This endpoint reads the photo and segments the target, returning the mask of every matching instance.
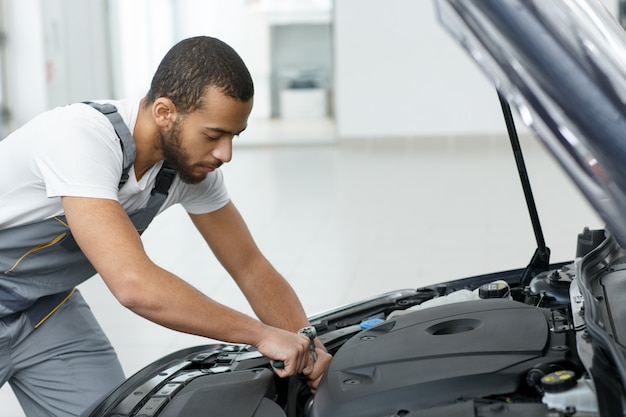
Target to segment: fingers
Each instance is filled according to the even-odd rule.
[[[279,329],[273,328],[267,338],[259,344],[258,348],[261,353],[272,359],[272,365],[275,373],[281,377],[286,377],[302,373],[308,365],[310,355],[308,340],[299,335]]]
[[[307,382],[310,388],[312,393],[315,393],[323,376],[331,362],[332,356],[324,350],[316,347],[317,361],[313,361],[311,357],[310,366],[306,367],[309,369],[303,372],[308,380]]]
[[[271,359],[272,368],[279,377],[287,377],[299,374],[304,374],[307,378],[310,387],[313,393],[317,388],[333,357],[319,344],[314,350],[318,360],[315,360],[310,349],[310,339],[306,337],[279,329],[273,328],[268,336],[258,347],[259,351]]]

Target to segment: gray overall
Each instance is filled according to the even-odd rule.
[[[38,222],[0,230],[0,386],[8,381],[28,417],[49,416],[77,416],[91,404],[123,380],[124,376],[115,352],[81,296],[75,287],[97,273],[79,248],[72,236],[64,216],[59,216]],[[145,208],[128,214],[140,234],[144,231],[164,202],[175,172],[165,163],[157,177],[155,188]],[[131,134],[112,104],[87,103],[109,117],[120,140],[124,156],[124,167],[120,188],[125,182],[135,157],[135,145]]]

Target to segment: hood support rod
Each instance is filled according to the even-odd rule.
[[[524,271],[520,280],[520,284],[524,286],[528,285],[534,276],[549,269],[550,250],[546,245],[541,226],[526,167],[523,157],[518,136],[510,106],[507,100],[498,91],[498,95],[515,159],[526,201],[532,224],[533,229],[538,246],[529,264]]]

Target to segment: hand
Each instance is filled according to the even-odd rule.
[[[272,327],[268,327],[269,331],[267,336],[259,343],[257,347],[260,353],[274,361],[282,361],[283,367],[274,367],[274,372],[281,377],[287,377],[298,374],[308,372],[310,373],[312,369],[312,359],[309,348],[309,340],[295,333]]]
[[[313,361],[311,354],[310,356],[311,362],[309,366],[303,370],[303,374],[307,377],[308,381],[307,382],[310,388],[312,393],[315,393],[323,376],[331,362],[332,356],[324,349],[317,347],[316,350],[317,357],[317,361]]]

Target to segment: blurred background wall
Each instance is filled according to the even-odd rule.
[[[288,134],[287,142],[309,141],[331,142],[342,139],[499,134],[504,132],[497,98],[482,75],[438,23],[432,1],[396,0],[21,0],[0,0],[2,41],[0,98],[2,105],[2,137],[46,108],[87,99],[139,97],[146,93],[152,75],[164,53],[178,40],[195,35],[209,35],[223,39],[236,49],[248,64],[256,84],[255,106],[249,132],[262,132],[267,126],[298,125]],[[252,134],[238,143],[272,143],[272,133],[263,138]],[[619,0],[603,0],[611,11],[617,12]]]

